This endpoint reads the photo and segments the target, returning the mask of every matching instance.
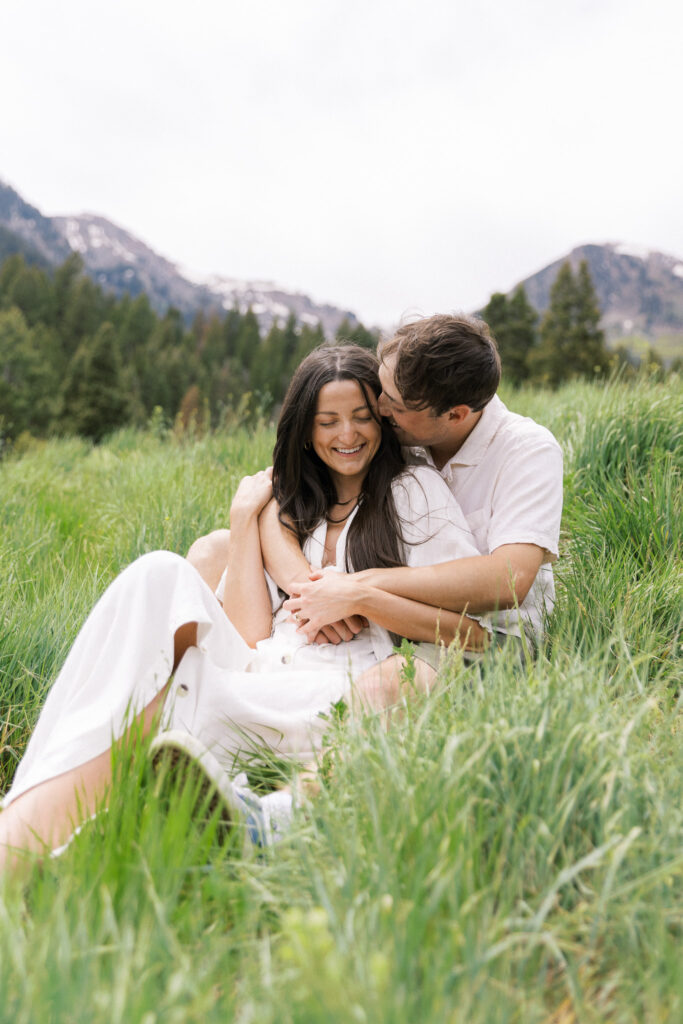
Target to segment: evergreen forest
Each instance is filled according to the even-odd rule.
[[[271,419],[281,402],[293,370],[310,350],[326,342],[351,341],[375,349],[379,333],[345,320],[332,341],[326,338],[320,325],[299,324],[293,314],[263,333],[253,309],[197,313],[189,325],[173,307],[161,316],[153,310],[146,295],[113,297],[85,274],[80,256],[75,253],[53,272],[16,253],[7,257],[0,268],[0,452],[10,445],[21,447],[29,438],[76,434],[98,442],[121,426],[146,426],[151,420],[163,428],[174,426],[177,433],[199,433],[236,423],[254,423]],[[511,385],[531,384],[554,388],[573,379],[603,379],[619,365],[624,377],[637,373],[626,351],[609,352],[600,325],[600,311],[586,262],[575,273],[568,262],[561,267],[552,290],[550,307],[541,321],[521,286],[510,296],[496,292],[481,312],[499,345],[505,381]],[[648,372],[664,373],[660,362],[652,352],[643,363]]]
[[[326,340],[320,326],[299,325],[292,314],[283,326],[275,324],[263,337],[254,312],[198,313],[189,327],[175,308],[157,316],[146,295],[115,297],[105,292],[84,273],[81,258],[74,253],[53,273],[26,262],[20,253],[7,258],[0,269],[0,446],[28,434],[39,437],[55,434],[80,435],[97,441],[120,427],[145,425],[154,415],[155,421],[201,432],[232,421],[249,422],[268,417],[281,401],[292,372],[306,354]],[[375,348],[378,336],[362,326],[343,321],[336,338]]]

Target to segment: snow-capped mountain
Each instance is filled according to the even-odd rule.
[[[40,261],[56,266],[74,251],[81,255],[86,272],[105,289],[119,295],[127,292],[135,296],[145,291],[155,311],[162,313],[172,306],[180,310],[188,320],[199,310],[226,311],[236,306],[243,314],[251,306],[264,332],[275,322],[283,324],[292,312],[300,323],[321,324],[326,336],[333,337],[344,318],[354,325],[358,319],[352,312],[327,304],[317,303],[303,293],[288,291],[271,282],[253,282],[214,276],[199,278],[160,255],[134,235],[101,216],[89,214],[70,216],[45,217],[38,209],[25,202],[15,190],[0,181],[0,228],[4,228],[2,247],[4,253],[11,251],[11,235],[22,242],[14,247],[30,258],[32,251]]]

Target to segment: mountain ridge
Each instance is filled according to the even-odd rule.
[[[524,286],[529,301],[542,317],[549,304],[552,285],[561,266],[568,261],[575,271],[583,259],[587,262],[601,311],[601,324],[609,340],[643,338],[653,344],[660,340],[678,337],[683,348],[683,259],[657,251],[620,242],[588,243],[575,247],[568,254],[521,280],[516,287]]]
[[[197,275],[162,255],[128,231],[97,213],[47,217],[0,179],[0,257],[16,251],[42,266],[57,266],[73,252],[81,254],[86,272],[105,289],[119,296],[127,292],[135,297],[145,291],[155,311],[162,314],[171,306],[178,308],[188,322],[199,310],[223,312],[235,307],[243,314],[251,307],[264,333],[275,323],[282,326],[292,313],[300,324],[321,324],[326,337],[333,337],[344,319],[354,326],[359,322],[355,314],[328,303],[318,303],[301,291],[292,292],[271,281],[245,280],[218,275]],[[568,261],[575,270],[584,258],[588,264],[602,314],[601,324],[609,342],[647,343],[669,349],[668,356],[683,355],[683,258],[618,242],[584,244],[521,280],[530,302],[542,316],[550,303],[550,292],[559,268]]]
[[[171,306],[178,308],[188,322],[199,310],[223,312],[235,307],[243,314],[251,307],[257,317],[261,330],[265,332],[275,323],[282,326],[292,313],[299,322],[313,326],[320,323],[326,336],[333,337],[344,320],[354,327],[359,322],[355,313],[324,302],[318,303],[303,292],[292,292],[274,282],[248,281],[215,275],[202,279],[182,269],[134,235],[101,215],[90,213],[47,217],[26,201],[10,186],[0,179],[0,228],[4,229],[2,240],[5,253],[10,245],[9,233],[18,239],[16,250],[30,257],[32,251],[53,268],[73,253],[78,252],[83,260],[85,271],[103,288],[119,296],[127,292],[135,297],[145,291],[155,312],[163,314]]]

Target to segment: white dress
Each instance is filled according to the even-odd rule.
[[[3,807],[34,786],[79,765],[105,751],[167,683],[172,670],[174,633],[185,622],[198,622],[198,644],[187,651],[175,673],[164,704],[161,727],[183,729],[198,737],[231,772],[237,752],[265,744],[282,754],[310,760],[319,748],[331,704],[349,696],[353,678],[393,652],[389,633],[373,623],[347,644],[307,645],[281,604],[283,597],[269,580],[275,610],[273,634],[252,649],[245,643],[224,612],[218,599],[184,557],[160,550],[140,557],[116,578],[90,613],[49,693]],[[463,514],[437,471],[421,465],[405,471],[392,485],[409,565],[427,565],[476,554],[476,548]],[[305,556],[314,567],[322,565],[326,528],[323,521],[305,544]],[[336,544],[336,569],[344,568],[346,541],[353,512]]]

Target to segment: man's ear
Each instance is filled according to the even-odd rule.
[[[453,425],[463,422],[472,411],[470,407],[466,405],[459,405],[450,409],[447,414],[449,419]]]

